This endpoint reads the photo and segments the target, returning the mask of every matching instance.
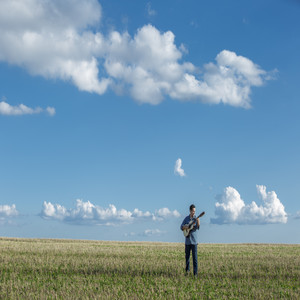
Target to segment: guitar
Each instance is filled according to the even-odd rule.
[[[196,226],[195,222],[196,223],[194,219],[192,220],[187,224],[188,228],[183,230],[183,233],[185,237],[188,237],[190,233],[194,228]],[[203,216],[205,214],[204,210],[196,219],[196,220]]]

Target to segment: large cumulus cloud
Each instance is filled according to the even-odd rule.
[[[257,185],[257,192],[262,201],[262,205],[258,205],[253,201],[249,204],[245,204],[238,191],[234,188],[229,186],[224,190],[223,194],[218,196],[215,205],[215,210],[216,218],[211,218],[211,223],[220,224],[230,224],[234,223],[241,224],[259,224],[282,223],[287,223],[287,215],[283,205],[274,191],[268,192],[266,191],[266,187],[262,185]]]
[[[197,72],[198,68],[191,63],[183,61],[184,47],[175,45],[175,35],[172,31],[161,32],[152,25],[146,25],[138,29],[135,35],[131,36],[126,32],[113,31],[106,36],[98,30],[101,18],[101,6],[97,0],[69,0],[63,1],[55,0],[51,1],[41,0],[1,0],[0,5],[0,60],[12,64],[22,67],[32,74],[42,76],[46,78],[56,78],[72,82],[79,90],[96,93],[102,96],[108,89],[112,89],[119,93],[128,93],[132,98],[141,103],[159,104],[167,97],[183,101],[194,100],[215,104],[222,103],[234,106],[249,108],[251,101],[250,96],[252,87],[262,85],[268,78],[268,73],[247,58],[228,50],[221,51],[216,57],[216,61],[205,64],[200,77]]]

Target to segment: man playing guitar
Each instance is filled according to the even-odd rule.
[[[186,273],[187,275],[190,270],[190,253],[192,250],[193,264],[193,270],[194,276],[197,276],[198,271],[197,254],[197,243],[198,245],[197,236],[197,230],[199,230],[200,226],[200,222],[199,218],[203,216],[206,212],[202,212],[196,219],[195,214],[196,210],[195,205],[192,204],[190,207],[190,213],[183,221],[180,227],[184,234],[185,238],[185,249],[186,269]]]

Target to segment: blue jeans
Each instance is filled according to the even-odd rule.
[[[197,245],[192,245],[193,244],[189,245],[185,245],[185,249],[186,267],[186,272],[190,270],[190,251],[192,250],[193,265],[193,269],[194,275],[197,275],[198,271],[197,260]]]

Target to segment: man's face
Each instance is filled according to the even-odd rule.
[[[196,209],[194,208],[190,210],[190,216],[193,217],[195,215]]]

